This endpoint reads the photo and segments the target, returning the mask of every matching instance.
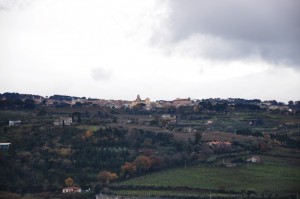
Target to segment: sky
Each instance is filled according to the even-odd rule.
[[[0,0],[0,93],[13,92],[36,94],[47,96],[55,94],[106,99],[115,99],[134,100],[139,93],[142,99],[148,97],[152,100],[183,98],[201,99],[206,98],[238,98],[286,101],[293,100],[300,100],[300,0],[191,0],[187,1],[181,0],[51,0]]]

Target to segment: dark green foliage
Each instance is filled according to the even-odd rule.
[[[252,133],[251,129],[247,128],[242,128],[244,129],[238,129],[236,130],[236,134],[245,135],[252,135]]]
[[[261,109],[259,105],[253,104],[238,103],[233,106],[238,110],[253,110],[251,111],[255,110],[259,110]]]
[[[42,109],[40,109],[37,114],[39,116],[44,116],[48,113],[47,112],[44,108]]]
[[[6,190],[17,191],[18,188],[21,191],[39,192],[45,190],[57,190],[62,188],[64,180],[68,175],[72,176],[79,185],[84,185],[95,180],[95,174],[101,170],[106,168],[118,170],[128,157],[128,152],[124,139],[124,132],[117,129],[113,129],[109,128],[95,132],[92,137],[84,139],[82,138],[84,131],[80,129],[72,127],[58,128],[48,127],[43,129],[35,128],[21,131],[22,136],[16,134],[12,143],[15,149],[15,155],[5,154],[0,153],[0,190]]]
[[[95,193],[105,187],[98,187],[97,174],[104,169],[118,174],[120,181],[141,175],[154,173],[167,168],[197,166],[204,164],[213,167],[221,161],[222,157],[230,157],[229,163],[238,163],[241,167],[246,166],[246,157],[240,158],[238,154],[264,153],[259,144],[261,139],[266,132],[270,132],[270,139],[265,143],[272,151],[275,146],[273,139],[282,142],[284,146],[293,147],[299,147],[299,141],[290,135],[298,135],[297,116],[272,113],[261,111],[242,111],[235,113],[233,108],[222,102],[216,104],[205,102],[196,113],[192,107],[165,108],[149,111],[142,109],[131,110],[123,109],[99,109],[79,107],[62,109],[48,108],[40,106],[30,111],[32,100],[23,101],[17,98],[11,98],[6,102],[0,101],[5,104],[5,109],[11,105],[12,109],[17,109],[21,106],[23,110],[4,110],[0,116],[0,142],[12,142],[9,152],[0,151],[0,190],[9,191],[19,193],[60,192],[65,185],[64,180],[69,177],[73,179],[76,186],[95,189]],[[150,166],[145,169],[139,169],[132,175],[121,176],[121,168],[126,162],[133,163],[138,156],[144,156]],[[53,127],[53,120],[66,115],[73,117],[74,122],[73,126]],[[177,116],[177,122],[161,129],[160,114],[172,114]],[[223,141],[230,141],[232,145],[211,146],[205,143],[212,140],[221,139],[224,135]],[[7,122],[12,119],[22,121],[22,125],[10,127]],[[119,123],[121,119],[125,120],[132,117],[134,122],[129,124]],[[214,136],[214,132],[208,131],[220,131],[220,138]],[[213,124],[209,125],[204,124],[209,120],[213,120]],[[187,127],[194,129],[189,132],[183,131]],[[89,196],[74,195],[73,198]],[[203,110],[203,106],[207,106],[209,111]],[[72,197],[63,195],[56,198]],[[251,193],[248,197],[257,197]],[[145,117],[150,113],[152,117]],[[228,132],[222,133],[227,128]]]
[[[27,99],[24,101],[23,101],[20,99],[8,99],[4,100],[1,100],[0,103],[0,109],[23,109],[32,110],[36,108],[36,106],[33,100],[31,99]]]
[[[195,132],[194,137],[195,137],[194,140],[195,144],[197,144],[201,142],[202,137],[202,133],[200,132]]]
[[[118,173],[122,165],[126,162],[132,162],[138,154],[135,152],[141,147],[144,140],[149,140],[148,145],[153,147],[162,146],[171,146],[173,142],[172,134],[162,133],[154,134],[150,132],[139,130],[133,131],[129,133],[121,128],[113,128],[109,127],[101,128],[88,136],[86,134],[86,130],[74,127],[35,126],[21,126],[13,128],[9,128],[5,134],[13,134],[12,146],[9,152],[5,154],[0,153],[0,190],[37,193],[43,191],[56,191],[63,188],[65,179],[71,176],[76,184],[80,186],[89,186],[91,182],[95,182],[97,173],[102,170],[110,170]],[[153,164],[153,170],[158,170],[162,168],[164,159],[157,157],[151,157]]]

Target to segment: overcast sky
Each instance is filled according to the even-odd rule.
[[[149,96],[150,100],[184,98],[189,97],[198,99],[214,97],[226,98],[233,97],[268,100],[274,99],[279,101],[300,100],[300,0],[191,0],[187,1],[181,0],[17,0],[0,0],[0,92],[15,92],[37,94],[48,96],[55,94],[76,96],[95,97],[103,99],[121,99],[134,100],[139,93],[143,99]]]

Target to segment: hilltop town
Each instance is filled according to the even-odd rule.
[[[169,101],[163,100],[151,101],[148,97],[143,100],[141,99],[140,95],[137,95],[136,99],[131,101],[125,100],[109,100],[92,98],[68,96],[62,95],[56,95],[50,96],[45,97],[37,95],[13,93],[0,93],[0,108],[4,109],[7,108],[22,108],[27,106],[27,108],[31,108],[35,105],[40,105],[44,107],[55,108],[86,107],[104,107],[117,109],[126,108],[133,108],[140,107],[145,110],[155,110],[155,109],[171,107],[177,108],[182,106],[199,108],[202,104],[203,106],[208,105],[213,107],[222,109],[222,107],[226,106],[230,107],[241,106],[246,106],[251,109],[256,110],[263,109],[267,110],[276,111],[296,113],[300,111],[300,101],[290,101],[286,104],[282,102],[277,102],[276,100],[272,100],[262,101],[258,99],[251,99],[251,100],[236,98],[223,99],[217,98],[201,99],[182,98],[178,98]]]

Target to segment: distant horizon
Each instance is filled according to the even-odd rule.
[[[296,102],[294,101],[300,101],[300,99],[299,99],[284,101],[279,100],[275,99],[270,99],[252,98],[234,97],[225,97],[227,98],[219,97],[207,97],[203,98],[185,97],[177,97],[170,99],[161,98],[157,99],[152,99],[152,98],[148,96],[144,96],[140,95],[141,99],[151,98],[149,99],[152,101],[158,101],[162,100],[167,101],[172,101],[178,99],[186,99],[190,98],[192,100],[212,99],[222,99],[226,100],[227,99],[236,99],[253,100],[270,101],[274,100],[278,102],[282,102],[286,104],[290,101]],[[62,94],[55,93],[55,94],[48,95],[44,95],[36,93],[20,92],[13,92],[8,91],[4,92],[0,92],[0,94],[9,93],[15,93],[27,95],[35,95],[40,96],[45,98],[48,97],[48,98],[55,95],[64,96],[74,97],[90,99],[109,100],[117,100],[130,101],[134,101],[137,97],[138,94],[134,95],[136,96],[131,99],[119,98],[107,98],[91,96],[76,95]]]

